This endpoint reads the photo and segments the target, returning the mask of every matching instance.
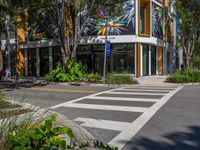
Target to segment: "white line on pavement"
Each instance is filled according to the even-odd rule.
[[[136,86],[134,87],[124,87],[124,89],[152,89],[159,90],[157,89],[166,90],[174,90],[178,87],[162,87],[148,86]]]
[[[99,120],[88,118],[80,118],[82,117],[74,119],[74,121],[84,122],[80,125],[83,127],[89,127],[94,128],[105,129],[110,130],[121,131],[125,129],[126,127],[130,125],[130,123],[124,122],[113,121],[105,120]]]
[[[76,99],[75,99],[71,101],[66,102],[56,105],[55,105],[49,108],[51,109],[55,109],[59,107],[63,107],[62,106],[67,104],[70,103],[74,103],[82,100],[87,99],[88,96],[83,97],[80,98]],[[118,87],[117,89],[113,89],[106,91],[101,92],[90,95],[89,96],[95,96],[109,92],[119,89]]]
[[[62,107],[68,107],[75,108],[88,109],[103,110],[117,111],[130,112],[144,112],[148,110],[150,108],[146,107],[148,108],[144,107],[136,107],[120,106],[114,106],[102,105],[88,104],[72,103],[68,102],[70,103],[63,104]]]
[[[112,92],[108,92],[105,94],[115,94],[128,95],[152,95],[155,96],[153,95],[158,96],[163,96],[167,93],[147,93],[139,92],[135,93],[131,92],[114,92],[110,91]]]
[[[156,89],[126,89],[122,88],[117,90],[124,91],[134,91],[147,92],[165,92],[166,93],[171,91],[173,90],[159,89],[160,90]]]
[[[122,101],[129,101],[136,102],[134,101],[143,102],[156,102],[159,100],[157,99],[152,99],[138,98],[131,98],[117,97],[106,97],[94,96],[96,97],[92,96],[90,96],[86,98],[88,99],[103,100],[107,100]]]
[[[160,100],[156,103],[149,109],[143,113],[140,117],[135,120],[132,124],[119,134],[113,139],[108,143],[111,146],[116,146],[120,149],[122,149],[137,133],[154,115],[171,97],[183,88],[183,86],[180,86],[175,90],[166,95]]]

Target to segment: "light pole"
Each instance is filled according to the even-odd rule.
[[[105,16],[102,18],[106,20],[105,29],[105,33],[106,31],[105,36],[105,45],[104,58],[104,62],[103,75],[103,82],[105,85],[106,71],[106,59],[107,55],[106,57],[107,45],[107,28],[108,24],[109,16]]]

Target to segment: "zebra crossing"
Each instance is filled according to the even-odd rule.
[[[125,146],[127,142],[131,140],[137,133],[154,115],[174,94],[181,90],[183,86],[166,86],[162,87],[146,86],[130,86],[128,87],[122,87],[105,91],[80,98],[60,104],[56,105],[50,108],[58,110],[62,108],[62,111],[70,111],[71,113],[75,112],[75,115],[69,114],[68,118],[73,120],[81,126],[87,130],[93,135],[95,131],[102,130],[111,131],[116,133],[111,138],[105,142],[111,146],[117,146],[120,150]],[[99,137],[95,135],[98,138]]]

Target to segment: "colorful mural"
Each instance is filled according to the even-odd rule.
[[[164,26],[163,21],[163,12],[161,8],[157,5],[153,3],[152,4],[152,34],[154,37],[161,38],[162,40],[163,36],[163,24]]]
[[[129,0],[125,2],[124,3],[123,8],[124,12],[123,16],[123,20],[127,20],[128,21],[127,24],[128,25],[132,24],[133,28],[135,27],[135,0]]]
[[[106,21],[108,21],[107,24],[107,33],[110,35],[128,35],[135,34],[135,0],[128,0],[124,2],[119,4],[108,6],[111,8],[105,8],[101,6],[98,7],[101,8],[97,10],[97,14],[96,14],[91,18],[89,20],[84,27],[83,36],[87,36],[104,35],[106,34]],[[83,21],[79,21],[83,24],[84,18],[85,18],[84,15],[80,17]],[[107,20],[102,17],[105,16],[109,16],[109,19]]]
[[[94,32],[97,32],[97,35],[105,35],[106,33],[106,32],[110,35],[116,35],[116,34],[118,35],[122,33],[122,32],[128,30],[125,27],[127,23],[127,21],[123,21],[123,16],[119,16],[121,17],[115,17],[111,18],[107,21],[106,19],[102,19],[99,23],[98,21],[96,28],[95,26],[96,30],[95,28]]]

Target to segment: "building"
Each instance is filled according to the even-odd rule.
[[[111,44],[111,53],[107,60],[107,72],[120,73],[126,72],[135,75],[136,77],[154,75],[164,75],[174,71],[176,69],[177,61],[176,49],[175,48],[177,35],[176,19],[170,16],[170,13],[165,13],[166,8],[172,12],[173,12],[173,0],[124,0],[124,2],[120,4],[112,5],[112,7],[101,8],[101,11],[109,16],[107,32],[108,34],[108,40]],[[55,68],[56,63],[61,59],[61,56],[59,48],[51,39],[49,39],[43,34],[42,29],[38,28],[33,32],[26,33],[23,28],[18,29],[19,42],[19,49],[17,52],[17,71],[19,76],[43,76]],[[105,45],[105,24],[106,19],[99,19],[95,15],[85,27],[77,51],[77,59],[82,61],[85,66],[86,71],[91,72],[97,72],[102,73],[103,69],[103,65]],[[15,61],[11,62],[14,71],[16,62],[14,50],[10,60],[15,60]],[[84,16],[79,17],[83,18]]]

